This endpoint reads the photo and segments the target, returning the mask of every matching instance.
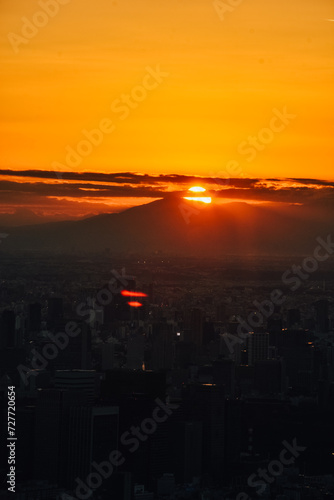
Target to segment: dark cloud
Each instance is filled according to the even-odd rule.
[[[334,203],[334,190],[331,188],[314,189],[305,187],[306,188],[281,188],[277,189],[262,187],[256,187],[252,189],[236,189],[216,191],[215,192],[214,196],[222,198],[236,199],[243,199],[248,200],[287,203],[318,204],[330,201]]]
[[[104,182],[120,184],[173,183],[179,183],[194,182],[200,180],[206,179],[201,177],[173,174],[168,175],[162,174],[156,176],[145,174],[137,174],[129,172],[111,173],[79,172],[59,172],[62,178],[58,179],[56,171],[23,170],[19,171],[7,170],[0,170],[0,175],[5,176],[14,176],[41,179],[63,180],[64,181],[69,180],[97,182]],[[211,177],[207,180],[212,182]]]
[[[334,182],[332,182],[321,180],[316,179],[298,178],[290,178],[286,180],[288,180],[294,182],[296,182],[307,185],[313,185],[315,184],[319,186],[330,186],[334,187]]]
[[[152,186],[137,186],[101,184],[79,183],[71,183],[51,184],[38,182],[32,183],[8,181],[0,181],[0,192],[4,193],[27,193],[47,196],[80,197],[78,198],[87,197],[163,197],[164,191]]]
[[[153,199],[174,196],[183,196],[190,184],[204,184],[213,196],[223,198],[275,202],[311,204],[334,203],[334,183],[315,179],[304,179],[292,178],[286,179],[232,178],[226,179],[214,177],[168,174],[152,175],[127,172],[109,173],[79,172],[62,172],[62,179],[58,180],[54,171],[24,170],[19,171],[7,170],[0,170],[0,191],[3,202],[20,205],[24,200],[31,200],[35,197],[48,199],[49,197],[70,198],[78,200],[88,198],[122,198],[126,197],[147,198]],[[12,176],[21,180],[11,179]],[[169,191],[165,191],[168,185]]]

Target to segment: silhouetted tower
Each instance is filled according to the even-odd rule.
[[[195,344],[197,352],[199,352],[202,346],[203,340],[203,323],[204,319],[202,310],[198,308],[194,308],[185,312],[184,327],[185,333],[184,337],[185,341],[192,342]]]
[[[152,340],[151,358],[150,369],[156,370],[163,369],[171,369],[173,362],[173,335],[172,326],[166,323],[158,323],[160,324],[153,325]]]
[[[317,301],[314,306],[315,307],[316,317],[316,327],[317,331],[321,333],[325,333],[329,331],[329,304],[328,300],[323,299],[318,301]]]
[[[202,461],[203,473],[206,473],[218,481],[222,480],[222,476],[225,448],[224,432],[225,422],[224,424],[225,412],[225,395],[223,387],[212,384],[200,384],[202,385],[190,386],[185,389],[182,396],[186,420],[202,422],[203,428],[202,455]]]
[[[248,361],[248,365],[254,365],[255,361],[264,360],[268,358],[269,338],[269,333],[265,332],[252,332],[246,340],[247,342]]]
[[[287,327],[289,328],[293,328],[299,325],[300,323],[301,318],[299,309],[289,309],[287,315]]]
[[[34,303],[29,305],[28,310],[28,332],[31,333],[36,334],[40,332],[41,326],[41,304],[39,303]]]
[[[63,299],[58,297],[52,297],[48,299],[48,312],[47,319],[48,325],[53,326],[57,325],[57,324],[63,320]]]
[[[11,310],[6,310],[2,313],[0,325],[0,330],[1,348],[15,347],[16,344],[15,325],[16,316],[15,318],[15,312]]]

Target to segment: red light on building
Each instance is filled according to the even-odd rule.
[[[121,293],[122,296],[129,297],[147,297],[147,294],[146,294],[142,292],[137,292],[125,290],[122,290]]]
[[[132,307],[142,307],[140,306],[144,305],[139,302],[135,301],[131,301],[126,303]]]

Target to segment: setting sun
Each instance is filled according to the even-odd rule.
[[[212,202],[212,198],[210,197],[184,197],[184,199],[193,201],[197,201],[208,204]],[[206,189],[202,187],[198,186],[195,186],[190,188],[187,190],[193,192],[197,193],[201,192],[202,193],[206,191]]]
[[[194,192],[204,192],[207,190],[204,188],[199,186],[196,186],[189,188],[189,191]]]

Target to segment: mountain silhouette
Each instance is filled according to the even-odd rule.
[[[245,203],[207,204],[175,198],[168,198],[131,208],[119,213],[103,214],[77,221],[66,221],[17,227],[1,228],[1,233],[8,233],[8,237],[2,240],[0,252],[39,252],[74,253],[83,254],[109,251],[113,253],[124,253],[163,252],[177,255],[206,256],[218,257],[224,255],[253,255],[308,254],[314,250],[317,236],[325,237],[330,233],[331,220],[322,213],[300,205],[256,205]]]

